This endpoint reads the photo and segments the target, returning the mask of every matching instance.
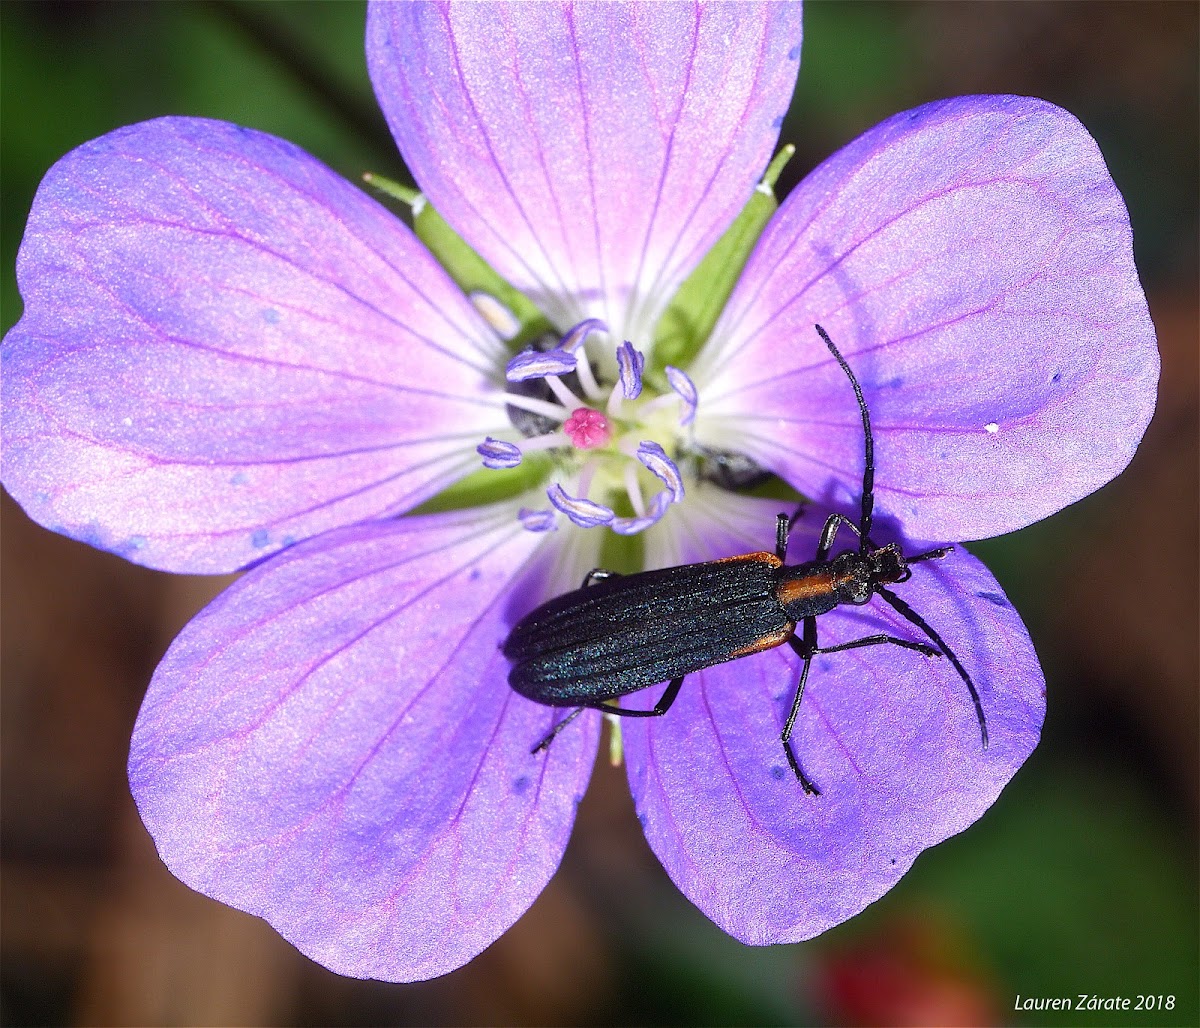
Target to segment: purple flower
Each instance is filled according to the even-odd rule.
[[[876,429],[878,535],[941,543],[1014,531],[1105,484],[1128,463],[1153,410],[1158,353],[1133,261],[1127,212],[1092,139],[1071,115],[1035,98],[979,96],[932,103],[878,125],[812,172],[772,217],[702,351],[679,368],[656,356],[659,324],[673,296],[753,195],[796,78],[801,39],[798,5],[392,5],[371,8],[366,41],[371,77],[392,130],[429,203],[550,321],[554,336],[517,354],[494,329],[504,311],[473,304],[402,223],[308,155],[281,140],[225,123],[173,117],[124,128],[69,153],[46,175],[33,206],[17,267],[26,313],[3,343],[4,485],[40,524],[154,568],[198,574],[255,566],[189,624],[156,671],[133,734],[129,767],[133,796],[166,864],[191,887],[266,919],[304,952],[340,973],[405,982],[452,971],[496,939],[534,900],[558,865],[595,758],[601,716],[588,712],[536,757],[529,750],[563,714],[515,695],[499,645],[519,616],[580,582],[610,531],[641,534],[648,567],[771,548],[779,503],[726,492],[705,469],[711,454],[748,456],[827,509],[854,510],[862,476],[862,427],[846,379],[811,328],[822,323],[860,376]],[[852,915],[891,888],[922,850],[977,820],[1036,745],[1044,708],[1043,676],[1022,623],[985,567],[963,550],[919,566],[901,592],[969,663],[987,713],[992,745],[982,751],[973,709],[953,668],[915,653],[853,651],[817,658],[793,741],[822,796],[806,796],[786,767],[778,740],[799,663],[786,646],[692,675],[669,716],[624,724],[624,750],[636,806],[650,843],[679,887],[726,931],[751,944],[805,940]],[[478,507],[397,518],[471,473],[514,484],[508,496]],[[912,629],[892,609],[874,604],[823,616],[822,643]],[[790,559],[811,558],[821,510],[797,524]]]

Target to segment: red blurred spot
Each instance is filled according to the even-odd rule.
[[[881,1025],[908,1026],[980,1026],[1000,1023],[1000,1004],[986,976],[963,960],[963,944],[952,927],[934,914],[912,915],[893,922],[871,938],[857,940],[820,956],[815,983],[825,1014],[833,1024],[854,1026]]]

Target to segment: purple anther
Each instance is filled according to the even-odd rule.
[[[680,396],[684,403],[684,409],[680,419],[681,427],[691,424],[694,419],[697,405],[698,395],[695,385],[685,372],[672,366],[666,366],[664,370],[671,388]]]
[[[616,350],[616,355],[620,380],[624,398],[631,400],[637,398],[642,390],[642,373],[645,362],[645,356],[633,347],[629,341],[625,341]]]
[[[636,454],[639,461],[666,486],[670,493],[670,502],[680,502],[684,496],[684,488],[681,474],[678,467],[659,444],[651,441],[644,441],[639,444]]]
[[[587,528],[604,526],[611,523],[615,515],[611,509],[586,499],[568,496],[559,484],[554,484],[547,491],[547,496],[551,504],[576,525]]]
[[[545,352],[526,350],[511,359],[506,368],[506,379],[511,382],[519,382],[534,379],[567,374],[576,369],[576,358],[559,347]]]
[[[595,318],[589,318],[575,325],[564,334],[559,345],[560,349],[569,353],[574,353],[585,341],[587,336],[593,332],[608,332],[608,326],[603,320]]]
[[[537,510],[521,507],[517,515],[518,519],[525,529],[532,532],[543,532],[556,530],[556,518],[554,512],[549,510]]]
[[[486,468],[494,470],[512,468],[518,466],[522,459],[522,452],[517,445],[488,436],[484,441],[476,447],[476,451],[483,459],[483,463]]]
[[[651,499],[645,514],[639,516],[613,519],[609,527],[618,534],[625,535],[632,535],[642,531],[654,524],[662,518],[671,505],[671,499],[667,492],[660,492]]]

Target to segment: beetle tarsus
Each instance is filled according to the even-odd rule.
[[[535,755],[543,750],[547,750],[552,742],[563,729],[577,718],[586,708],[581,706],[577,708],[555,725],[530,751],[531,755]]]
[[[820,796],[822,792],[804,773],[792,750],[789,742],[785,740],[782,744],[789,764],[796,777],[807,795]]]

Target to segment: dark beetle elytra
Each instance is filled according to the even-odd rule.
[[[887,586],[909,580],[911,564],[945,556],[949,547],[905,557],[897,544],[877,545],[870,538],[873,504],[874,454],[869,414],[858,380],[826,332],[819,325],[815,328],[849,379],[856,396],[864,428],[865,463],[859,524],[835,513],[826,520],[813,561],[791,566],[785,564],[789,530],[799,514],[778,516],[775,553],[761,552],[624,576],[598,569],[588,574],[581,588],[537,607],[514,627],[502,649],[513,662],[508,683],[521,695],[548,706],[578,708],[557,724],[532,750],[545,749],[565,726],[587,708],[627,717],[661,716],[668,711],[689,673],[787,643],[804,661],[792,704],[781,735],[786,759],[807,793],[819,792],[803,771],[789,744],[814,655],[888,643],[931,656],[945,656],[965,683],[973,702],[985,749],[988,743],[986,720],[977,689],[958,657],[927,622]],[[924,633],[934,645],[877,633],[831,647],[818,646],[816,617],[844,604],[864,605],[877,595]],[[611,700],[662,682],[669,683],[653,710],[625,710]],[[859,546],[829,558],[837,533],[845,525],[859,537]]]

